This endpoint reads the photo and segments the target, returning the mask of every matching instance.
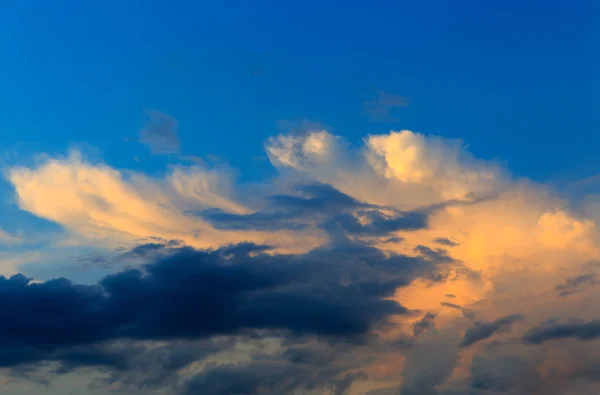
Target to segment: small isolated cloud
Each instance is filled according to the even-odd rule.
[[[433,240],[435,242],[434,243],[450,247],[455,247],[459,245],[459,244],[447,238],[443,237],[438,237]]]
[[[181,145],[178,133],[178,124],[177,120],[167,114],[154,110],[145,110],[144,112],[147,118],[145,126],[140,130],[139,141],[149,147],[152,153],[157,154],[171,154],[178,153]]]
[[[364,102],[364,113],[370,117],[370,119],[376,122],[393,122],[399,120],[393,114],[393,110],[399,108],[408,107],[409,101],[407,98],[402,96],[379,91],[374,99]]]

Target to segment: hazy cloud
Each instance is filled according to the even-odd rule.
[[[159,111],[153,110],[145,110],[144,112],[147,118],[144,127],[140,130],[139,141],[149,147],[152,153],[157,154],[174,154],[180,151],[181,144],[178,133],[178,122],[172,117]]]
[[[407,107],[409,103],[408,99],[402,96],[388,93],[382,91],[378,91],[376,97],[363,103],[364,113],[369,116],[372,121],[381,122],[394,122],[398,120],[394,115],[394,111],[395,109]]]

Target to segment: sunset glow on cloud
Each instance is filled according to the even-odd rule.
[[[128,345],[145,350],[143,341],[172,337],[181,342],[189,336],[206,343],[215,335],[232,338],[213,352],[227,352],[228,347],[250,347],[257,341],[243,336],[247,331],[260,330],[279,346],[259,359],[243,357],[249,351],[235,351],[234,365],[202,365],[202,355],[168,373],[177,377],[198,364],[196,376],[181,388],[197,386],[219,393],[231,392],[210,375],[226,374],[241,378],[263,373],[268,383],[273,369],[283,369],[274,388],[304,388],[317,371],[296,369],[321,369],[309,361],[328,357],[335,368],[314,387],[351,393],[397,386],[402,393],[453,393],[469,386],[477,363],[486,355],[485,364],[503,363],[489,347],[505,343],[515,345],[542,324],[548,326],[548,337],[595,337],[593,329],[586,329],[600,312],[590,299],[594,294],[599,244],[595,221],[575,214],[576,210],[545,186],[511,178],[496,164],[474,159],[459,143],[406,131],[367,136],[362,147],[353,150],[341,138],[324,131],[308,131],[303,135],[269,138],[266,148],[272,163],[281,169],[277,180],[252,186],[237,184],[229,170],[180,164],[160,179],[92,163],[76,152],[64,158],[50,159],[34,167],[13,167],[8,172],[20,209],[57,223],[68,230],[64,237],[106,249],[97,256],[114,262],[114,273],[93,287],[102,286],[110,297],[97,296],[106,309],[120,297],[112,287],[131,276],[119,271],[119,262],[134,262],[136,269],[164,272],[156,279],[166,283],[155,292],[176,291],[155,314],[164,323],[152,330],[149,321],[133,322],[130,335],[119,321],[88,338],[83,327],[81,340],[53,340],[53,351],[34,353],[25,360],[15,359],[9,365],[47,361],[77,367],[79,352],[108,353],[121,336],[143,342]],[[237,284],[248,303],[266,303],[274,292],[283,310],[261,318],[271,307],[237,307],[216,323],[229,307],[227,270],[262,270],[267,277],[252,285]],[[24,287],[20,294],[43,295],[76,285],[45,282]],[[170,279],[168,272],[183,265],[217,272]],[[345,345],[343,351],[326,350],[333,338],[349,340],[367,335],[362,346]],[[171,300],[187,282],[203,292],[191,299]],[[545,337],[534,345],[536,352],[558,353]],[[573,310],[586,309],[581,323],[568,323]],[[111,385],[126,385],[132,372],[122,372]],[[221,285],[213,290],[205,278],[215,275]],[[25,278],[12,277],[6,284],[11,290]],[[334,287],[320,296],[319,283]],[[267,390],[262,380],[254,384],[260,393]],[[298,374],[297,382],[287,383],[287,374]],[[123,358],[142,358],[127,349]],[[244,195],[243,190],[260,190],[262,194]],[[186,317],[189,313],[204,317],[199,321]],[[237,281],[251,281],[251,271]],[[307,366],[294,364],[310,356]],[[544,367],[527,360],[537,372]],[[215,310],[209,306],[213,303],[227,303]],[[304,288],[318,287],[303,297]],[[131,249],[115,255],[116,247]],[[17,354],[20,346],[7,346]],[[128,254],[141,260],[126,261]],[[191,303],[187,313],[181,303]],[[122,309],[132,302],[119,302]],[[7,234],[4,242],[15,241]],[[509,358],[521,358],[520,351]],[[133,304],[128,308],[147,309]],[[298,331],[306,336],[295,339]],[[442,367],[437,358],[445,358]]]
[[[109,3],[94,7],[70,2],[34,12],[14,3],[0,21],[10,40],[0,41],[8,60],[0,69],[0,96],[5,114],[0,137],[0,304],[4,317],[0,327],[0,393],[54,395],[593,395],[600,393],[600,195],[597,154],[597,87],[591,75],[593,28],[591,6],[496,4],[361,5],[350,2],[343,7],[312,3],[282,7],[268,4],[205,5]]]

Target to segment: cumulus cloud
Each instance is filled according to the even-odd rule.
[[[0,295],[11,302],[4,307],[11,324],[0,328],[0,359],[5,375],[51,381],[89,369],[102,375],[93,379],[94,386],[133,391],[167,390],[177,394],[371,394],[494,395],[597,393],[598,383],[598,308],[596,284],[600,269],[596,218],[541,184],[511,178],[501,164],[474,158],[461,142],[405,131],[367,136],[357,147],[326,131],[313,127],[304,133],[281,134],[265,141],[265,150],[278,175],[264,183],[240,184],[235,171],[225,166],[179,165],[171,167],[163,179],[119,170],[102,163],[93,163],[76,153],[64,158],[50,158],[34,167],[13,167],[6,172],[20,208],[65,227],[72,243],[95,246],[94,255],[72,259],[101,262],[112,268],[85,285],[66,279],[34,281],[23,275],[0,279]]]
[[[309,175],[322,182],[331,184],[343,192],[370,203],[404,205],[430,204],[455,199],[469,199],[487,196],[500,190],[506,181],[505,171],[498,164],[476,160],[465,150],[460,141],[425,136],[405,130],[384,135],[371,135],[364,139],[364,148],[358,152],[347,149],[349,144],[340,137],[332,135],[325,131],[314,130],[302,135],[281,135],[267,140],[266,149],[272,163],[279,168],[287,168]]]

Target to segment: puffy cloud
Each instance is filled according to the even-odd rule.
[[[408,184],[414,184],[431,188],[444,199],[464,199],[473,196],[486,196],[494,192],[503,180],[501,171],[498,167],[482,162],[470,163],[475,160],[464,150],[458,141],[450,141],[432,137],[427,137],[405,130],[400,132],[392,132],[388,135],[377,135],[369,136],[365,141],[367,148],[366,157],[368,162],[378,174],[388,179],[393,179]]]
[[[543,185],[510,178],[498,163],[475,159],[460,142],[404,131],[368,136],[358,148],[325,131],[316,129],[304,134],[279,135],[266,141],[265,149],[279,176],[263,184],[239,185],[232,170],[223,166],[174,166],[163,180],[92,163],[75,154],[65,158],[51,159],[34,168],[16,167],[6,172],[16,191],[18,207],[64,226],[76,243],[130,247],[129,251],[94,255],[88,259],[113,265],[113,274],[85,286],[64,279],[33,283],[21,276],[0,280],[0,294],[18,302],[25,314],[6,303],[5,316],[14,317],[11,325],[0,329],[0,359],[6,367],[23,369],[20,377],[32,377],[41,364],[53,364],[63,377],[91,367],[107,374],[94,383],[124,390],[166,388],[185,395],[232,393],[377,393],[450,395],[591,394],[598,388],[596,328],[600,315],[595,284],[600,273],[596,219],[590,204],[581,209]],[[209,345],[223,336],[225,340],[217,346]]]
[[[325,131],[311,131],[303,135],[281,135],[267,140],[266,149],[272,163],[279,168],[288,168],[311,176],[361,200],[371,203],[391,205],[421,205],[456,199],[469,199],[488,196],[500,190],[506,183],[506,175],[499,165],[476,160],[465,150],[459,141],[447,140],[435,137],[428,137],[406,130],[385,135],[371,135],[364,140],[364,148],[359,152],[348,150],[348,144],[340,137],[334,136]]]

